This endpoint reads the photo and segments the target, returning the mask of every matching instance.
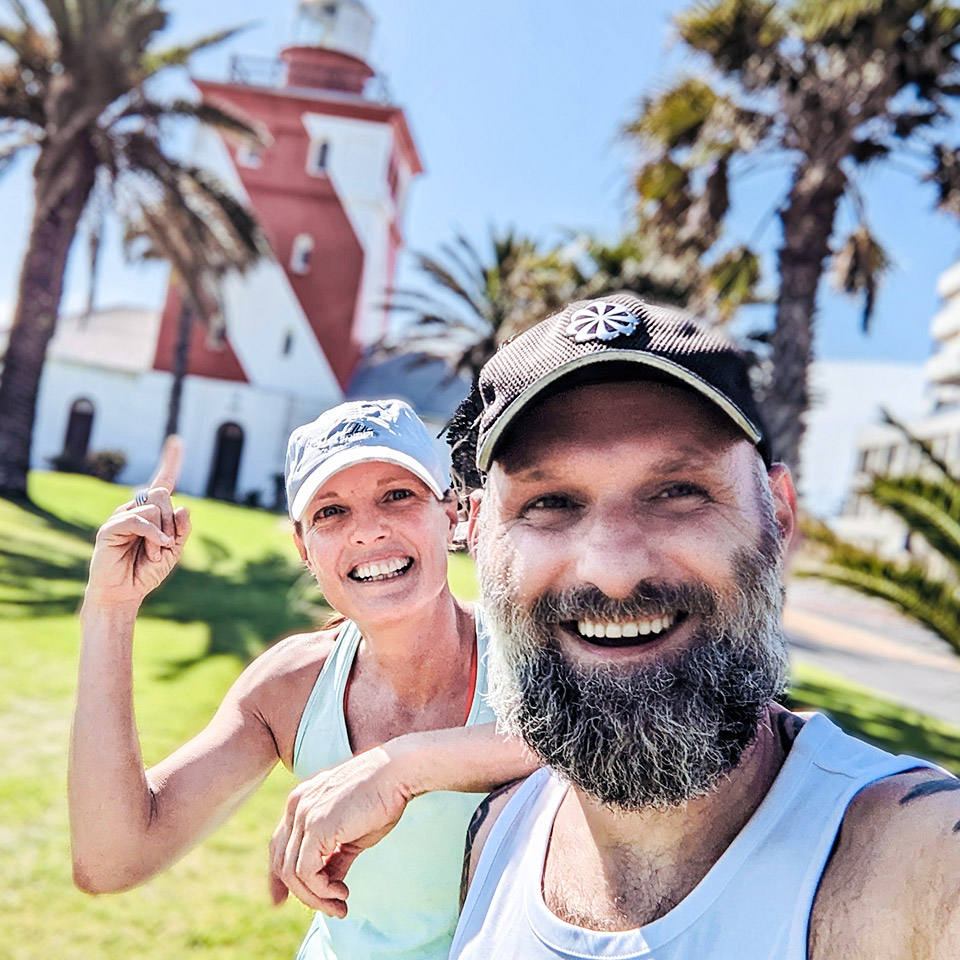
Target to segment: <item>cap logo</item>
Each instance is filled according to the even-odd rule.
[[[636,329],[640,321],[633,313],[618,305],[606,302],[594,302],[576,311],[565,330],[566,335],[573,337],[579,343],[594,341],[609,341],[619,336],[632,334]]]

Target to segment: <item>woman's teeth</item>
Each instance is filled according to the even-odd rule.
[[[580,634],[585,637],[608,638],[613,639],[652,635],[657,635],[668,629],[675,622],[676,616],[671,614],[651,619],[629,622],[602,622],[586,620],[578,621],[577,625]]]
[[[358,564],[349,574],[352,579],[369,582],[391,579],[401,575],[413,564],[412,558],[395,558],[378,562]]]

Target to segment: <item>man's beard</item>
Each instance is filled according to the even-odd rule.
[[[762,712],[784,689],[789,658],[780,620],[783,595],[778,538],[765,523],[758,546],[735,556],[735,596],[726,599],[701,581],[676,585],[642,581],[628,600],[613,601],[594,587],[541,595],[528,611],[511,598],[508,575],[494,569],[481,519],[477,559],[487,618],[493,638],[488,654],[489,700],[504,731],[520,736],[550,768],[601,802],[625,810],[673,807],[709,793],[737,763],[756,735]],[[565,658],[553,634],[558,623],[582,620],[607,621],[644,620],[681,610],[702,621],[681,652],[645,665],[584,667]]]

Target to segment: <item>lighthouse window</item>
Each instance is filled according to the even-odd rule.
[[[307,159],[307,172],[312,175],[318,176],[326,174],[329,155],[329,142],[326,140],[315,140],[311,142]]]
[[[247,144],[242,144],[237,148],[236,155],[237,164],[244,167],[256,169],[262,165],[262,153],[260,149]]]
[[[287,331],[285,335],[282,351],[282,356],[289,356],[292,351],[294,340],[292,332]]]
[[[289,268],[292,273],[299,274],[307,274],[310,270],[310,257],[315,243],[309,234],[298,234],[294,240],[292,246]]]

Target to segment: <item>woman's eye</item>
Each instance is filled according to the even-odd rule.
[[[318,510],[314,516],[314,522],[321,520],[327,519],[340,514],[343,512],[343,508],[336,505],[328,505],[330,506],[325,506]]]
[[[412,491],[408,489],[398,489],[392,490],[387,494],[387,499],[391,501],[396,501],[408,499],[414,495]]]

